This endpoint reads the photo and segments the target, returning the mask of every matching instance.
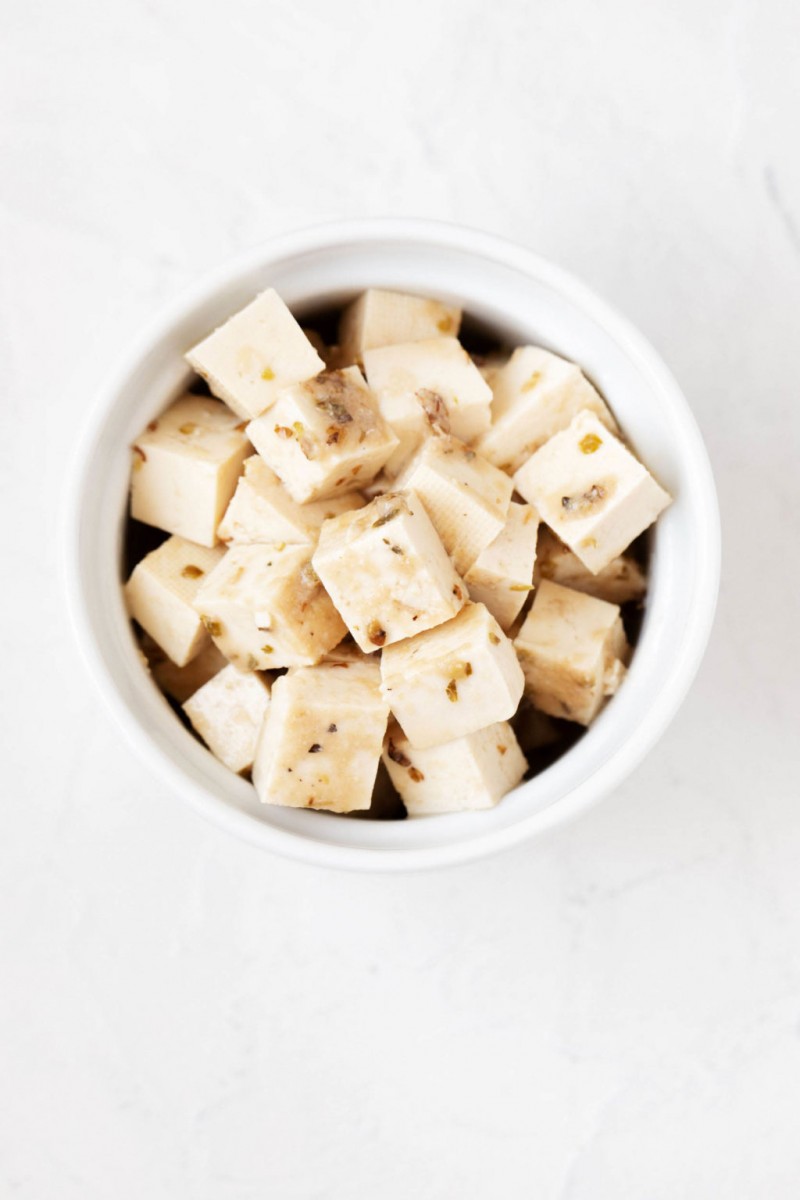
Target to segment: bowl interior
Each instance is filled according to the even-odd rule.
[[[713,486],[699,434],[678,388],[644,340],[581,285],[535,257],[499,241],[435,226],[392,230],[378,225],[353,232],[330,229],[283,240],[212,280],[163,319],[104,390],[79,471],[76,542],[71,569],[73,610],[84,642],[114,710],[137,745],[202,814],[251,840],[308,860],[359,866],[417,865],[468,858],[564,819],[604,792],[627,773],[661,732],[690,682],[706,640],[714,604],[716,513]],[[188,380],[182,353],[265,286],[273,286],[297,314],[340,302],[368,286],[384,286],[452,300],[511,343],[537,342],[579,362],[604,395],[637,452],[675,499],[658,523],[652,545],[648,602],[636,651],[624,686],[578,743],[552,766],[511,793],[492,811],[384,823],[345,819],[336,815],[260,806],[249,783],[233,776],[184,729],[144,669],[125,612],[120,585],[131,441]]]

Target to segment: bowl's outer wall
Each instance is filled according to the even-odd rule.
[[[683,395],[655,352],[627,322],[570,276],[529,252],[490,236],[433,222],[374,221],[337,224],[291,234],[259,249],[212,277],[170,309],[140,341],[101,391],[76,464],[65,544],[65,568],[70,607],[81,644],[110,707],[134,745],[202,815],[254,843],[313,863],[373,870],[417,868],[467,860],[489,853],[564,821],[604,795],[627,775],[662,733],[686,693],[702,657],[712,623],[719,577],[719,521],[712,475],[699,432]],[[249,784],[232,776],[181,726],[145,671],[127,620],[120,585],[131,441],[189,379],[182,353],[266,286],[273,286],[296,311],[343,300],[368,286],[385,286],[453,300],[515,344],[535,341],[577,361],[605,395],[633,446],[674,499],[655,532],[648,603],[640,638],[625,684],[580,742],[549,769],[512,792],[492,811],[388,823],[353,821],[326,814],[259,806]]]

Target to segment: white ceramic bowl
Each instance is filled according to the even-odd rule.
[[[686,400],[656,353],[632,326],[570,275],[520,247],[483,233],[427,221],[380,220],[340,223],[289,234],[251,252],[209,278],[159,317],[102,389],[77,462],[66,543],[69,603],[80,642],[109,708],[141,755],[204,817],[259,846],[316,864],[371,870],[396,870],[441,865],[477,858],[558,825],[609,793],[637,764],[664,731],[684,697],[702,657],[712,622],[718,585],[720,536],[715,489],[705,449]],[[675,499],[656,527],[646,617],[625,684],[584,737],[551,767],[510,794],[492,811],[383,823],[259,805],[249,784],[228,772],[184,729],[142,667],[125,613],[120,584],[131,440],[168,402],[189,376],[182,353],[266,286],[273,286],[296,312],[328,302],[338,302],[370,285],[427,293],[457,303],[504,334],[511,343],[538,342],[580,363],[605,395],[633,446]]]

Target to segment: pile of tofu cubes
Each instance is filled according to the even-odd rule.
[[[370,289],[341,312],[335,347],[302,328],[274,290],[267,290],[188,352],[187,360],[212,393],[185,392],[145,428],[132,447],[131,516],[170,535],[136,564],[124,590],[153,676],[215,756],[233,772],[249,774],[263,803],[347,813],[369,811],[379,790],[388,787],[410,815],[490,808],[529,770],[525,752],[546,739],[552,718],[587,727],[624,678],[630,651],[619,606],[643,599],[647,580],[628,548],[669,503],[669,497],[624,444],[608,406],[577,366],[538,346],[472,359],[458,340],[462,312],[450,303]]]

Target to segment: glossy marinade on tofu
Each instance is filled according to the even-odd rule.
[[[401,439],[401,444],[387,464],[387,473],[395,477],[415,449],[431,430],[433,415],[446,420],[449,432],[464,441],[472,441],[490,428],[492,392],[477,367],[455,337],[442,337],[429,340],[386,346],[367,351],[364,355],[364,367],[368,383],[376,395],[381,413]]]
[[[269,412],[250,422],[246,433],[259,454],[280,479],[291,496],[299,504],[345,494],[371,482],[384,465],[398,444],[398,439],[382,418],[374,398],[358,368],[350,367],[343,370],[326,372],[315,378],[282,390]]]
[[[567,752],[624,684],[647,603],[649,529],[671,500],[638,457],[613,415],[613,403],[570,358],[541,345],[504,346],[449,297],[420,296],[377,286],[347,300],[343,308],[296,313],[268,286],[213,329],[199,329],[185,356],[194,374],[132,442],[125,598],[144,668],[206,754],[251,783],[262,803],[379,820],[473,812],[475,821],[527,778],[533,791],[518,798],[536,811],[536,776]]]
[[[302,546],[252,544],[231,547],[203,582],[191,603],[218,649],[235,665],[246,670],[263,670],[315,664],[345,636],[347,630],[312,566],[310,547]]]
[[[453,617],[465,603],[467,590],[419,498],[412,492],[402,493],[390,492],[375,498],[367,507],[324,521],[312,563],[358,646],[368,653],[421,633]]]

